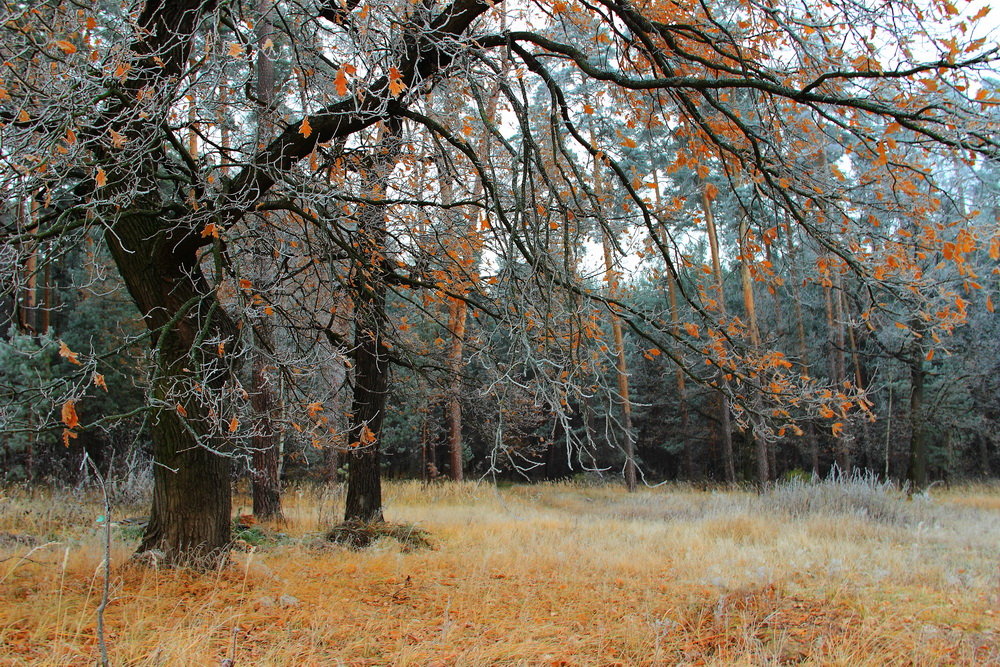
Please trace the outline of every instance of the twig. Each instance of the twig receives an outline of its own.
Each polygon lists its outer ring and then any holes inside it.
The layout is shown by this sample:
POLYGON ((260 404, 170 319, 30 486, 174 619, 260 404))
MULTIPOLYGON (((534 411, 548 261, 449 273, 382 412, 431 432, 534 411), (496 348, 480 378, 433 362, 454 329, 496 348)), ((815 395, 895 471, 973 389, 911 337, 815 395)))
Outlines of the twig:
POLYGON ((110 595, 111 528, 111 511, 110 502, 104 479, 96 465, 85 451, 83 460, 92 468, 101 488, 104 502, 104 535, 103 586, 101 600, 97 610, 97 637, 100 654, 100 661, 101 667, 109 667, 110 665, 104 631, 104 614, 107 607, 110 595))
POLYGON ((234 625, 231 632, 232 640, 230 648, 230 654, 228 658, 223 659, 220 663, 220 667, 235 667, 235 658, 237 643, 237 637, 239 630, 239 626, 234 625))
POLYGON ((35 561, 29 557, 37 551, 53 546, 60 545, 62 542, 52 541, 32 547, 28 552, 21 556, 13 556, 3 559, 2 562, 16 558, 17 562, 0 578, 0 583, 4 582, 22 562, 29 562, 37 564, 52 564, 51 562, 39 561, 35 561))

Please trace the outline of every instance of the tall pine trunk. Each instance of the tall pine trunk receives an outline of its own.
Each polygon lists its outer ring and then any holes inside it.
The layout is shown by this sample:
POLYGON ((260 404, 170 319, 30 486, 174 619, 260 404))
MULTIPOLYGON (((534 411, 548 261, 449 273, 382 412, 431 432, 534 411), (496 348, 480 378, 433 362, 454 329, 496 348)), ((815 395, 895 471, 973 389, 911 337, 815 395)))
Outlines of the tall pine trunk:
POLYGON ((924 412, 925 377, 924 358, 918 345, 914 343, 912 355, 909 361, 910 383, 910 423, 911 427, 909 461, 907 478, 916 489, 922 489, 926 487, 928 479, 928 468, 926 435, 924 427, 924 412))
POLYGON ((449 320, 448 327, 451 337, 447 360, 449 379, 446 404, 447 443, 449 455, 449 468, 450 478, 454 481, 463 481, 462 407, 461 402, 463 355, 467 315, 467 305, 465 301, 452 298, 449 303, 449 320))
MULTIPOLYGON (((761 342, 752 279, 749 262, 751 252, 749 248, 748 238, 749 230, 745 213, 739 223, 739 261, 744 309, 751 340, 751 345, 755 353, 760 350, 761 342)), ((752 428, 749 436, 753 442, 757 485, 764 487, 770 479, 770 473, 767 442, 752 428)), ((757 416, 751 415, 751 421, 756 423, 760 420, 757 416)))
MULTIPOLYGON (((252 465, 251 482, 253 514, 262 519, 282 519, 281 504, 279 434, 275 427, 274 413, 277 403, 272 386, 267 377, 268 355, 274 348, 273 326, 265 315, 254 324, 254 344, 252 353, 251 405, 256 421, 252 443, 252 465)), ((258 112, 256 133, 260 144, 267 144, 273 137, 273 107, 275 95, 275 75, 273 62, 264 46, 274 34, 268 15, 272 0, 259 0, 256 33, 258 48, 256 67, 256 93, 263 106, 258 112)), ((268 241, 254 261, 254 281, 259 284, 266 279, 268 272, 267 263, 271 258, 267 251, 273 240, 273 234, 264 213, 259 234, 268 241)))
MULTIPOLYGON (((724 318, 726 313, 718 235, 711 203, 707 182, 703 182, 701 199, 708 234, 712 266, 713 281, 716 291, 720 316, 724 318)), ((734 454, 731 428, 730 405, 724 375, 720 368, 719 379, 722 386, 719 391, 719 411, 725 481, 732 485, 736 480, 734 454)))

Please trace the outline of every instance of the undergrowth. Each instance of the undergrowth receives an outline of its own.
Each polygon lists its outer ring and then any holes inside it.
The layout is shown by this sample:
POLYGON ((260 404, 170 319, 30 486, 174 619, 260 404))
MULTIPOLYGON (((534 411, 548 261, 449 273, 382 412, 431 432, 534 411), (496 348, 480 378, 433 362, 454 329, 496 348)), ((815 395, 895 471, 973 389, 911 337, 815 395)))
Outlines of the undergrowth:
POLYGON ((399 543, 401 550, 405 552, 433 547, 427 532, 415 526, 406 524, 395 524, 382 521, 371 522, 355 521, 342 522, 327 533, 326 538, 333 543, 343 545, 355 550, 367 548, 381 539, 390 539, 399 543))

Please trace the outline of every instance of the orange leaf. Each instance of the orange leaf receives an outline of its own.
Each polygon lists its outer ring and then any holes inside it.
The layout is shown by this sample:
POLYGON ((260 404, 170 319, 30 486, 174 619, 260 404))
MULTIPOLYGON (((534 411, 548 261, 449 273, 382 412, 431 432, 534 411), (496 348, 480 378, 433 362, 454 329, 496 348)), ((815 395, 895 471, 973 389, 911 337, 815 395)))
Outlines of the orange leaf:
POLYGON ((361 432, 360 437, 361 443, 365 445, 369 445, 376 441, 376 437, 373 431, 366 425, 364 425, 361 432))
POLYGON ((22 123, 26 123, 30 121, 30 116, 25 109, 21 109, 18 116, 18 121, 22 123))
POLYGON ((214 223, 207 223, 201 233, 201 238, 213 237, 218 239, 220 236, 218 228, 214 223))
POLYGON ((59 355, 67 360, 71 363, 78 365, 82 365, 78 358, 78 353, 71 351, 65 343, 66 342, 60 341, 59 355))
POLYGON ((307 116, 301 123, 298 131, 304 138, 308 138, 312 133, 312 129, 307 116))
POLYGON ((98 168, 95 176, 95 180, 98 187, 104 187, 107 182, 107 177, 105 172, 102 168, 98 168))
POLYGON ((61 411, 61 421, 70 429, 74 428, 79 425, 79 419, 75 409, 75 400, 68 400, 63 405, 61 411))
POLYGON ((59 40, 55 42, 57 47, 61 50, 67 55, 71 55, 77 51, 77 47, 72 43, 68 41, 64 40, 59 40))
POLYGON ((324 406, 319 402, 311 402, 306 407, 307 412, 310 417, 315 417, 318 413, 324 409, 324 406))
POLYGON ((251 289, 252 287, 252 283, 250 280, 246 279, 240 279, 239 284, 242 289, 251 289))
POLYGON ((345 70, 342 66, 338 71, 334 82, 335 84, 336 92, 338 96, 346 96, 348 93, 348 84, 345 70))
POLYGON ((93 377, 93 381, 94 385, 103 389, 106 393, 108 390, 105 379, 103 375, 96 372, 94 372, 93 377))
POLYGON ((244 47, 238 43, 234 43, 229 46, 228 53, 229 56, 234 58, 239 57, 244 53, 244 47))
POLYGON ((234 416, 230 421, 228 427, 229 432, 234 432, 238 430, 239 426, 239 420, 234 416))
POLYGON ((935 351, 932 349, 927 352, 925 356, 926 361, 932 361, 935 355, 935 351))
POLYGON ((183 417, 186 417, 188 413, 187 412, 185 408, 179 403, 178 402, 175 406, 175 408, 176 412, 183 417))
POLYGON ((68 429, 64 429, 62 436, 63 442, 65 447, 69 447, 69 439, 76 439, 78 436, 78 434, 68 429))
POLYGON ((988 312, 993 313, 995 312, 995 307, 991 297, 987 295, 986 304, 986 308, 988 312))
POLYGON ((832 424, 831 429, 833 436, 839 436, 843 433, 844 424, 840 422, 835 422, 837 423, 832 424))
POLYGON ((406 88, 406 84, 402 82, 401 72, 395 67, 391 67, 389 71, 389 89, 392 96, 397 96, 403 92, 406 88))

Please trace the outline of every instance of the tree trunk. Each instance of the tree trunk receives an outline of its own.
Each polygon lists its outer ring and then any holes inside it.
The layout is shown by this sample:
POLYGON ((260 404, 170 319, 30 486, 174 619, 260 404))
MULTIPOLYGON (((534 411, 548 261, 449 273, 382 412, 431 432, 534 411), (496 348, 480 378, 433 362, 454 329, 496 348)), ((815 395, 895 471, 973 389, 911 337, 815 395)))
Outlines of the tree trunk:
MULTIPOLYGON (((251 406, 256 421, 252 443, 252 462, 251 483, 253 514, 262 519, 281 519, 279 434, 275 429, 274 411, 276 407, 274 392, 266 376, 268 353, 274 350, 274 337, 270 320, 266 314, 254 324, 254 344, 252 352, 251 406)), ((264 45, 275 36, 268 15, 272 0, 258 0, 258 18, 255 30, 258 47, 256 64, 256 93, 263 106, 257 113, 257 136, 259 144, 265 144, 273 138, 272 106, 275 100, 275 79, 274 64, 264 45)), ((255 284, 261 284, 267 279, 273 235, 266 214, 262 214, 260 235, 266 242, 254 259, 253 276, 255 284)))
MULTIPOLYGON (((448 318, 447 333, 450 339, 446 358, 447 382, 444 395, 447 456, 449 476, 452 481, 463 481, 462 411, 461 396, 463 377, 463 358, 467 313, 467 304, 460 299, 450 298, 448 302, 448 318)), ((454 199, 452 176, 443 160, 439 160, 437 164, 443 205, 450 205, 454 199)), ((442 213, 450 228, 455 229, 463 239, 476 232, 474 228, 460 231, 456 229, 459 224, 455 214, 450 209, 442 213)), ((461 262, 472 259, 467 250, 460 246, 448 249, 461 262)))
POLYGON ((447 437, 449 456, 449 468, 450 476, 453 481, 463 481, 462 407, 461 402, 463 352, 467 315, 467 303, 459 299, 451 299, 449 305, 449 320, 448 329, 451 333, 451 343, 448 354, 448 367, 449 379, 446 406, 447 437))
MULTIPOLYGON (((752 278, 749 263, 749 253, 747 238, 749 231, 745 211, 739 223, 739 260, 743 301, 752 347, 755 352, 760 348, 761 342, 758 324, 752 278)), ((764 487, 770 479, 768 449, 766 441, 757 434, 753 428, 749 435, 754 445, 755 464, 757 483, 760 487, 764 487)), ((757 422, 758 418, 751 415, 751 421, 757 422)))
MULTIPOLYGON (((624 473, 627 491, 634 492, 637 487, 637 473, 634 450, 632 415, 628 371, 624 346, 623 331, 620 318, 613 316, 611 321, 616 362, 616 374, 619 397, 623 418, 623 440, 626 459, 624 473)), ((606 277, 611 298, 616 297, 618 292, 618 278, 613 266, 612 250, 609 237, 610 231, 604 230, 603 243, 606 277)))
MULTIPOLYGON (((348 485, 344 519, 374 522, 383 521, 380 470, 380 440, 389 384, 390 360, 384 337, 387 325, 386 303, 387 289, 385 278, 388 272, 386 249, 388 234, 386 223, 387 206, 381 203, 360 204, 357 213, 357 247, 351 279, 355 318, 354 387, 348 448, 345 457, 348 469, 348 485)), ((386 184, 401 150, 400 123, 397 119, 387 126, 364 175, 372 198, 377 199, 385 192, 386 184)))
MULTIPOLYGON (((165 564, 206 568, 218 567, 227 561, 230 539, 231 495, 230 479, 232 463, 228 457, 218 455, 200 446, 185 426, 182 419, 173 408, 160 409, 150 425, 154 448, 154 490, 150 519, 136 554, 159 554, 165 564)), ((162 377, 161 382, 169 382, 174 378, 162 377)))
MULTIPOLYGON (((113 257, 130 294, 152 335, 156 362, 152 393, 158 404, 150 422, 154 460, 154 489, 151 517, 137 553, 158 553, 165 564, 215 567, 226 561, 230 537, 231 491, 230 458, 224 455, 228 445, 219 434, 218 419, 190 388, 197 384, 216 389, 230 377, 227 363, 202 374, 198 341, 213 335, 225 338, 235 330, 200 271, 194 231, 185 235, 169 221, 159 220, 149 215, 121 215, 106 238, 113 257)), ((205 351, 205 356, 215 355, 215 351, 205 351)))
MULTIPOLYGON (((683 444, 683 452, 682 456, 684 473, 685 478, 690 481, 696 477, 693 446, 690 440, 690 420, 688 404, 686 394, 686 382, 683 369, 678 365, 675 371, 675 379, 678 397, 680 414, 680 434, 683 444)), ((680 318, 677 295, 678 287, 673 276, 668 274, 666 278, 668 290, 668 296, 671 312, 671 328, 675 336, 679 338, 680 334, 680 318)))
POLYGON ((366 295, 356 297, 355 354, 355 373, 349 448, 344 456, 348 469, 348 483, 345 513, 345 521, 358 520, 366 522, 382 521, 379 439, 385 410, 389 377, 389 359, 382 335, 385 324, 385 285, 372 285, 374 291, 366 295))
MULTIPOLYGON (((722 277, 720 251, 717 231, 708 190, 708 184, 702 182, 702 206, 706 221, 712 264, 712 272, 716 290, 720 315, 725 316, 725 301, 722 277)), ((723 459, 726 483, 733 484, 736 480, 734 454, 731 428, 730 405, 724 375, 720 368, 719 379, 721 386, 719 393, 719 409, 723 459)))
MULTIPOLYGON (((792 228, 786 227, 786 246, 789 259, 792 296, 796 319, 796 329, 800 371, 802 376, 806 377, 810 376, 810 367, 808 361, 808 348, 806 340, 805 321, 802 305, 803 305, 802 286, 797 263, 797 253, 793 238, 792 228)), ((809 456, 811 472, 813 476, 819 476, 819 449, 816 434, 811 421, 807 421, 804 425, 803 431, 806 444, 805 448, 809 456)))
POLYGON ((915 351, 909 363, 911 392, 910 397, 910 422, 911 426, 910 449, 908 472, 908 479, 916 489, 924 489, 927 484, 927 448, 923 412, 925 369, 919 347, 915 345, 915 351))
MULTIPOLYGON (((690 437, 690 420, 684 369, 678 364, 675 369, 675 378, 680 416, 680 436, 682 443, 682 466, 684 478, 689 481, 694 479, 697 475, 695 470, 694 451, 690 437)), ((670 312, 670 330, 676 340, 680 340, 680 313, 678 301, 678 292, 680 288, 673 272, 668 269, 665 276, 670 312)), ((655 201, 658 208, 661 203, 661 194, 658 173, 654 170, 653 178, 655 201)), ((660 226, 658 230, 660 244, 669 253, 669 247, 664 228, 660 226)), ((676 266, 680 264, 669 260, 671 256, 667 255, 663 259, 676 266)))
POLYGON ((274 394, 266 374, 267 369, 266 360, 262 350, 256 348, 253 353, 253 361, 250 403, 255 416, 254 433, 251 439, 252 457, 251 490, 254 516, 263 519, 281 519, 282 515, 279 471, 280 465, 280 456, 278 444, 278 436, 273 418, 276 405, 274 394))

